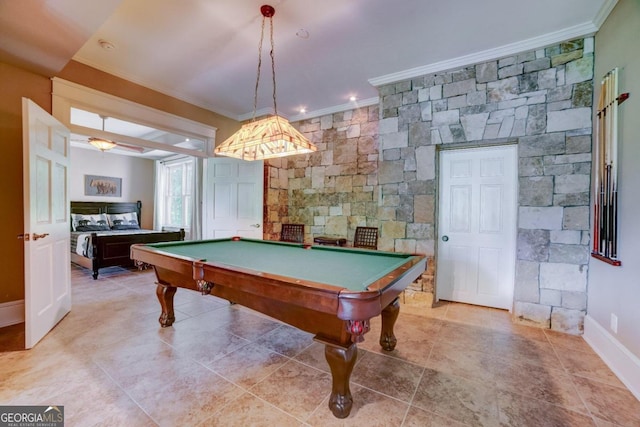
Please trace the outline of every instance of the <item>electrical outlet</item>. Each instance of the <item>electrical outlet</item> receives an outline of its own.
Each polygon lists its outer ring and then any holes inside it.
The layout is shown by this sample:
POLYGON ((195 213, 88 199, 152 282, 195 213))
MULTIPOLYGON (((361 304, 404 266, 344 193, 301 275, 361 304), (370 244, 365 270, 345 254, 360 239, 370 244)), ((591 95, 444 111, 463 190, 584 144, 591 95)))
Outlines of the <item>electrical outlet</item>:
POLYGON ((610 326, 611 330, 615 333, 617 333, 618 325, 618 319, 616 315, 612 313, 611 315, 610 326))

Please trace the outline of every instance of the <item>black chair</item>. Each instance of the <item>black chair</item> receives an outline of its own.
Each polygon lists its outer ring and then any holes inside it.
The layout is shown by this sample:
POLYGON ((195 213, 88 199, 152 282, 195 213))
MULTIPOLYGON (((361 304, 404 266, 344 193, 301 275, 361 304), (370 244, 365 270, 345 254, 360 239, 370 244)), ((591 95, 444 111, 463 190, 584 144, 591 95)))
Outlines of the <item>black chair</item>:
POLYGON ((280 241, 287 242, 300 243, 304 243, 304 224, 282 224, 282 228, 280 237, 280 241))
POLYGON ((355 232, 354 243, 354 248, 361 248, 377 250, 378 232, 378 228, 374 227, 357 227, 355 232))

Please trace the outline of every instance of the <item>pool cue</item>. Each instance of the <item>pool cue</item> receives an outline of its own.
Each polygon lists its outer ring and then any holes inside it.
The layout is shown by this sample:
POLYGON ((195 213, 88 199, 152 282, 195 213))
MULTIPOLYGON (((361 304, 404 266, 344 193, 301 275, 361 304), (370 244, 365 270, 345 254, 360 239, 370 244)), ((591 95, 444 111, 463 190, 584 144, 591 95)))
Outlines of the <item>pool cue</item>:
POLYGON ((595 135, 596 139, 594 146, 595 148, 594 163, 594 196, 593 241, 593 247, 592 251, 595 253, 600 253, 600 241, 601 215, 600 211, 601 207, 601 179, 600 175, 601 171, 600 159, 601 151, 600 145, 602 141, 602 133, 603 129, 602 125, 604 98, 603 99, 604 91, 603 81, 601 82, 599 93, 596 123, 597 131, 595 135))
POLYGON ((613 134, 612 143, 611 161, 612 167, 612 208, 611 253, 611 258, 617 258, 617 164, 618 160, 617 156, 618 134, 618 75, 618 68, 614 68, 613 73, 613 88, 612 111, 612 130, 613 134))

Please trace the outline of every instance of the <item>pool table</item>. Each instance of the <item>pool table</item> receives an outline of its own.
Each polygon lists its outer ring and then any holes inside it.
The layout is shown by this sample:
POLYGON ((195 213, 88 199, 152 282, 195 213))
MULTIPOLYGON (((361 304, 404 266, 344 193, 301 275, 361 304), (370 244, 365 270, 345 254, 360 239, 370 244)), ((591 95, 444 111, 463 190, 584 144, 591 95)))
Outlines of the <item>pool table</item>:
POLYGON ((368 331, 371 318, 382 314, 381 346, 386 350, 394 350, 396 343, 393 328, 399 312, 398 295, 427 269, 425 256, 369 250, 268 241, 234 237, 223 239, 131 245, 131 259, 154 266, 157 279, 157 294, 162 311, 159 321, 162 327, 171 326, 174 321, 173 299, 177 288, 185 288, 220 297, 255 310, 315 335, 314 340, 325 344, 325 356, 332 374, 332 389, 329 406, 335 417, 344 418, 349 415, 352 405, 349 381, 357 353, 357 344, 368 331))

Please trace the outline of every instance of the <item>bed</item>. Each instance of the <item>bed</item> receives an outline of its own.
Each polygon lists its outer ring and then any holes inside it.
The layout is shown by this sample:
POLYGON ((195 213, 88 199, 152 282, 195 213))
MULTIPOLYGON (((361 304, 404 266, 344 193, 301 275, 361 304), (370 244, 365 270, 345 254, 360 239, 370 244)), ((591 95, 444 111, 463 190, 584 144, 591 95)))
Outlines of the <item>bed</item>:
POLYGON ((100 268, 116 266, 131 266, 135 264, 130 258, 130 245, 137 243, 151 243, 184 240, 184 229, 172 231, 164 231, 140 229, 139 222, 141 215, 141 202, 99 202, 71 201, 71 258, 72 262, 93 271, 93 279, 97 280, 100 268))

